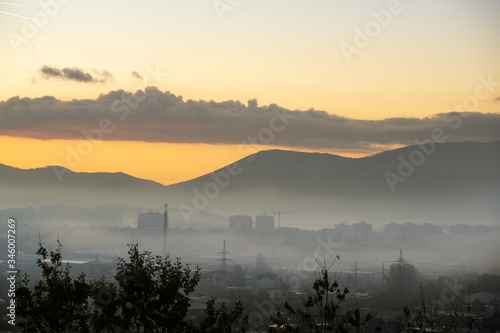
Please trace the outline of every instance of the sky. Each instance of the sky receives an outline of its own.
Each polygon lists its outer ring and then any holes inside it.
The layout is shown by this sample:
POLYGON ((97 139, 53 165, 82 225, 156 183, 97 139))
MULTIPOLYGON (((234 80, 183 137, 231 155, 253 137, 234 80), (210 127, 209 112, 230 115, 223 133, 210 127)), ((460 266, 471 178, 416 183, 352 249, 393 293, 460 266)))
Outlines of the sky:
POLYGON ((446 142, 472 140, 486 142, 500 140, 500 1, 431 0, 369 1, 228 0, 152 1, 12 0, 0 2, 0 163, 21 168, 61 165, 75 171, 96 172, 122 172, 168 184, 190 179, 215 170, 259 150, 276 149, 328 152, 350 157, 359 157, 402 146, 435 139, 432 132, 442 128, 446 142))

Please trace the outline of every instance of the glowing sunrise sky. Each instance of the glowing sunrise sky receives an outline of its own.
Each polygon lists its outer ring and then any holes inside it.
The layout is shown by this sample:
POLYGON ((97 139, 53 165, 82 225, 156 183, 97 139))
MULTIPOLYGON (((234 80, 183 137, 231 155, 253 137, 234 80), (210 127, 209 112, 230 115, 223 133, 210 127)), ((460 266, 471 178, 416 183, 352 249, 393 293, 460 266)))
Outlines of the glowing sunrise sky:
POLYGON ((450 140, 499 141, 500 86, 500 1, 433 0, 369 1, 228 0, 97 1, 93 0, 49 1, 10 0, 0 3, 0 163, 21 168, 31 168, 59 164, 76 171, 118 171, 168 184, 199 176, 245 156, 241 146, 250 134, 266 126, 272 108, 263 108, 274 103, 296 114, 297 123, 274 135, 272 142, 259 142, 246 152, 274 148, 337 153, 346 156, 362 156, 425 139, 435 126, 441 126, 438 114, 460 110, 467 98, 480 95, 477 103, 464 110, 476 112, 474 120, 448 132, 450 140), (87 140, 82 131, 95 129, 112 104, 113 91, 135 92, 149 86, 158 87, 144 102, 139 102, 126 122, 114 121, 115 129, 100 142, 92 142, 91 151, 72 165, 68 165, 68 151, 77 150, 79 142, 87 140), (240 101, 244 107, 255 97, 261 110, 230 105, 225 112, 223 101, 240 101), (219 104, 188 103, 188 101, 214 101, 219 104), (359 31, 367 30, 371 36, 359 37, 359 31), (346 45, 355 48, 356 52, 347 54, 346 45), (14 96, 27 100, 6 102, 14 96), (55 100, 38 100, 44 96, 53 96, 55 100), (250 114, 262 114, 258 120, 250 114), (326 113, 305 112, 312 109, 326 113), (161 92, 169 92, 179 99, 161 92))

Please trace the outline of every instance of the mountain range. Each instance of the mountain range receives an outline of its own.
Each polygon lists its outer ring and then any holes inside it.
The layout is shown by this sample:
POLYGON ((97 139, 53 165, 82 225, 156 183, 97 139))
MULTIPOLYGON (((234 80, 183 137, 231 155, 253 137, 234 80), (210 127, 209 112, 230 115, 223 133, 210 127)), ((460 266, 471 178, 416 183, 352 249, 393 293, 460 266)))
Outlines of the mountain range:
POLYGON ((326 226, 341 222, 351 223, 360 220, 375 222, 427 222, 445 224, 465 223, 474 224, 498 224, 500 220, 500 141, 489 143, 468 142, 452 143, 431 143, 409 146, 361 158, 348 158, 329 154, 274 150, 263 151, 246 157, 233 164, 197 178, 168 186, 148 180, 139 179, 123 173, 84 173, 53 166, 27 170, 0 165, 0 208, 37 206, 57 203, 87 205, 114 203, 160 207, 166 201, 176 217, 188 221, 207 212, 224 215, 246 214, 255 215, 290 212, 280 217, 284 224, 292 226, 326 226))

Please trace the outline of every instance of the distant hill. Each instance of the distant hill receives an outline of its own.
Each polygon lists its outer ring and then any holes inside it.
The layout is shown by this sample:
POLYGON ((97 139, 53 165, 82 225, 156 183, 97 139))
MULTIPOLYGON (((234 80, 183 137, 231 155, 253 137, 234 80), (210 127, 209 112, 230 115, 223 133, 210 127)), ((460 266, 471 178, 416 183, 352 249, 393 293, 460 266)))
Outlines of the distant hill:
POLYGON ((65 172, 61 183, 52 167, 29 170, 23 170, 0 165, 0 189, 6 189, 0 195, 2 205, 21 206, 31 206, 43 203, 92 204, 101 202, 110 203, 148 204, 155 207, 160 206, 164 202, 169 202, 172 210, 180 207, 186 217, 204 211, 226 214, 271 214, 278 211, 295 211, 281 218, 285 224, 298 226, 317 225, 326 226, 333 223, 363 220, 378 222, 398 221, 402 222, 413 221, 417 222, 491 224, 500 222, 500 142, 487 143, 464 142, 437 144, 433 147, 410 146, 363 158, 346 158, 330 154, 310 153, 276 150, 263 151, 245 158, 236 163, 195 179, 169 186, 129 176, 122 173, 81 173, 65 172))
MULTIPOLYGON (((209 200, 208 208, 227 213, 260 213, 287 210, 304 212, 287 216, 288 220, 320 219, 322 223, 358 220, 435 222, 444 223, 500 223, 500 142, 488 143, 464 142, 437 144, 428 156, 419 146, 410 146, 363 158, 346 158, 335 155, 274 150, 261 152, 238 162, 240 173, 231 177, 228 186, 212 199, 205 195, 209 200), (393 181, 392 190, 385 176, 393 181), (401 168, 402 161, 410 164, 401 168), (398 171, 398 167, 403 171, 402 176, 398 171)), ((211 174, 169 187, 169 191, 175 191, 180 198, 188 193, 186 201, 191 200, 191 207, 195 206, 194 198, 199 199, 192 190, 196 189, 203 194, 206 186, 209 194, 215 182, 214 177, 228 168, 223 168, 211 174)))
MULTIPOLYGON (((34 206, 42 204, 51 204, 55 203, 74 204, 126 203, 135 201, 142 202, 141 196, 162 196, 165 189, 164 185, 148 180, 141 179, 122 173, 108 173, 104 172, 96 173, 73 172, 70 170, 59 167, 47 167, 27 170, 0 165, 0 187, 2 191, 0 195, 2 205, 15 207, 22 206, 34 206)), ((149 200, 145 198, 145 203, 149 200)))

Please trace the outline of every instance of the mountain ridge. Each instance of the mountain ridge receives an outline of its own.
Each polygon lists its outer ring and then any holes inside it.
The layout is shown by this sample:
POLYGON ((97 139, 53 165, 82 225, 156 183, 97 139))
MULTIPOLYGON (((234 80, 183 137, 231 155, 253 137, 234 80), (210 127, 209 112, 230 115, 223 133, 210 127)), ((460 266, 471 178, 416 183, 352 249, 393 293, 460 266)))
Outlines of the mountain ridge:
MULTIPOLYGON (((173 186, 186 183, 191 182, 204 177, 210 174, 227 168, 227 165, 206 174, 202 175, 175 183, 165 185, 155 180, 137 177, 120 171, 113 172, 101 171, 97 172, 79 171, 78 172, 63 166, 54 165, 32 168, 21 168, 0 163, 0 171, 29 171, 44 172, 51 169, 55 176, 57 177, 57 172, 53 169, 62 170, 66 173, 81 175, 100 175, 121 177, 123 176, 140 181, 144 181, 154 183, 166 187, 173 186)), ((395 154, 397 152, 402 152, 408 149, 417 149, 418 145, 416 144, 380 152, 368 156, 358 157, 347 157, 331 153, 315 152, 308 152, 280 149, 275 149, 263 150, 248 156, 244 157, 234 163, 239 163, 250 158, 260 156, 271 154, 288 154, 302 157, 306 155, 315 156, 320 156, 326 158, 335 158, 339 161, 359 161, 377 158, 381 156, 386 156, 395 154)), ((467 144, 478 145, 498 144, 500 148, 500 141, 495 141, 487 143, 483 143, 474 141, 465 141, 461 142, 452 142, 440 143, 436 145, 463 145, 467 144)))
POLYGON ((204 211, 228 215, 241 213, 250 215, 265 211, 300 210, 314 216, 321 214, 324 221, 334 218, 344 221, 351 218, 371 220, 376 219, 413 219, 421 221, 466 220, 475 218, 486 223, 496 222, 500 213, 500 141, 489 143, 467 142, 434 144, 430 144, 426 147, 415 145, 400 148, 361 158, 350 158, 327 153, 301 152, 286 150, 266 150, 245 157, 234 163, 193 179, 170 185, 163 185, 154 181, 137 178, 121 172, 82 173, 62 170, 62 183, 53 168, 49 167, 27 170, 0 165, 0 188, 7 189, 0 194, 0 202, 7 207, 30 206, 56 203, 77 204, 125 203, 157 207, 166 202, 174 209, 186 208, 190 213, 197 214, 204 211))

